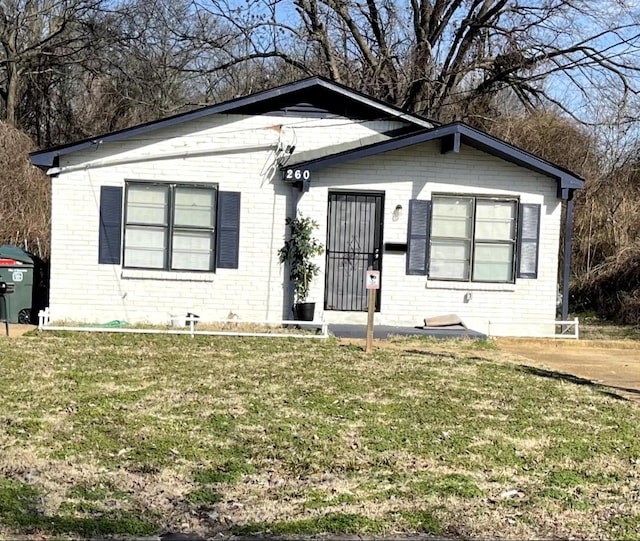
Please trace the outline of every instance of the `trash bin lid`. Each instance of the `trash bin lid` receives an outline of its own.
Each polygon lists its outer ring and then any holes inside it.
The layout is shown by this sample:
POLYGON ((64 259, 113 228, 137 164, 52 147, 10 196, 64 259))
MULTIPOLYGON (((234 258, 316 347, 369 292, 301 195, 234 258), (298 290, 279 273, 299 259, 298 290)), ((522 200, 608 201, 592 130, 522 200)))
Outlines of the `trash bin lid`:
MULTIPOLYGON (((2 259, 18 261, 22 263, 26 263, 33 264, 34 262, 33 258, 31 257, 29 253, 18 247, 10 245, 2 245, 0 248, 0 265, 3 265, 2 259)), ((10 262, 4 262, 4 264, 8 264, 10 262)))

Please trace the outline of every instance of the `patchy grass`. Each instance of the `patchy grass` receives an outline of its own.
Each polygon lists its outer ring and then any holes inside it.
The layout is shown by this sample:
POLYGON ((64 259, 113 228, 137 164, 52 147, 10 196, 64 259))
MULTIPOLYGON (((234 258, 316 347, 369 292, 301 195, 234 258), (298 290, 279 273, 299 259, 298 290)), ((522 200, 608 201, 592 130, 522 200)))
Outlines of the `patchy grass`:
POLYGON ((209 505, 213 505, 222 501, 224 497, 218 492, 210 488, 203 488, 197 489, 187 495, 187 499, 191 504, 203 506, 209 505))
POLYGON ((374 520, 360 514, 328 513, 328 514, 306 519, 268 523, 252 523, 235 528, 236 532, 241 535, 264 533, 280 535, 312 535, 318 532, 322 532, 330 534, 378 534, 384 531, 385 522, 381 520, 374 520))
POLYGON ((30 338, 0 341, 0 419, 0 536, 146 536, 165 531, 194 531, 201 534, 269 532, 280 535, 347 534, 376 536, 414 534, 488 538, 569 537, 626 539, 640 537, 640 409, 637 404, 614 399, 596 386, 579 385, 567 380, 541 377, 501 360, 490 342, 399 339, 367 356, 358 345, 315 341, 167 336, 47 333, 30 338))
POLYGON ((36 531, 42 534, 91 536, 100 535, 141 536, 150 535, 156 532, 156 526, 133 513, 121 510, 109 510, 93 505, 71 505, 67 502, 59 507, 58 512, 50 515, 45 513, 42 508, 43 493, 32 484, 4 479, 0 479, 0 521, 4 527, 18 532, 25 533, 36 531))
POLYGON ((640 325, 621 325, 599 318, 593 314, 578 314, 580 321, 580 336, 585 339, 602 340, 627 340, 640 341, 640 325))

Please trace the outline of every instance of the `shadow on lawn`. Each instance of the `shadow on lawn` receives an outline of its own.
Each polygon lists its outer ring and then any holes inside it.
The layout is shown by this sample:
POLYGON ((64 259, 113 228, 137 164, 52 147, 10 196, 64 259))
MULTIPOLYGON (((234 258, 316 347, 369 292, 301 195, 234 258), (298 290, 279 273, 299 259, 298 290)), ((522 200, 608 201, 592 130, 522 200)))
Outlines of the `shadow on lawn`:
POLYGON ((93 517, 47 516, 34 512, 20 513, 17 521, 12 521, 8 524, 14 529, 27 534, 36 533, 54 535, 70 535, 81 538, 89 538, 111 536, 144 537, 152 535, 158 530, 157 526, 133 516, 122 516, 122 514, 109 514, 93 517))
POLYGON ((522 371, 536 376, 549 378, 557 380, 561 380, 578 385, 591 387, 601 394, 620 400, 627 400, 629 399, 609 390, 612 389, 631 394, 640 399, 640 390, 633 388, 629 388, 611 385, 596 383, 588 379, 579 377, 571 374, 553 371, 525 365, 519 365, 518 369, 522 371))
POLYGON ((44 514, 41 508, 42 496, 39 490, 31 484, 17 480, 0 478, 0 523, 4 526, 18 532, 22 535, 36 534, 55 535, 71 535, 80 538, 119 536, 138 537, 153 535, 158 529, 157 525, 136 514, 116 509, 104 512, 91 512, 89 516, 79 517, 72 514, 58 514, 49 516, 44 514))
POLYGON ((446 352, 442 352, 427 350, 407 349, 409 350, 404 350, 407 354, 420 355, 438 358, 441 359, 454 360, 456 359, 456 355, 452 353, 446 352))

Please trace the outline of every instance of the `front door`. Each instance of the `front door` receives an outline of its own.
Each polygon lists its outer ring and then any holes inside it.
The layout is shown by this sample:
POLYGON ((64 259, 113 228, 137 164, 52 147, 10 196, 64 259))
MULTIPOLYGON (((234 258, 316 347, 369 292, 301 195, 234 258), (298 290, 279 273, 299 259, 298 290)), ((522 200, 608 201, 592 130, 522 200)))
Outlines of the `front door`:
MULTIPOLYGON (((329 192, 328 222, 326 258, 325 310, 352 311, 367 311, 367 293, 365 285, 366 269, 381 270, 382 234, 384 194, 379 192, 337 192, 329 192)), ((380 291, 377 292, 376 311, 380 310, 380 291)))

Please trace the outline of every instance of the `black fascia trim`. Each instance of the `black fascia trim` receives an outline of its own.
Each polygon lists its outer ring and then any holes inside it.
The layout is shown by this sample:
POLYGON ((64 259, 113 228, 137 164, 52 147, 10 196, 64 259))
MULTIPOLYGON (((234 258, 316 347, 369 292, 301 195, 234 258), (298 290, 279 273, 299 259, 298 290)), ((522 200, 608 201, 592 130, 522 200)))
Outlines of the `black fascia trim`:
POLYGON ((389 110, 394 116, 398 116, 399 118, 426 128, 430 129, 434 126, 439 126, 441 123, 425 117, 416 113, 409 112, 397 106, 392 105, 386 102, 344 85, 320 76, 316 76, 312 78, 317 85, 332 90, 361 102, 374 108, 389 110))
POLYGON ((385 141, 345 151, 335 154, 299 163, 291 162, 282 168, 288 168, 305 169, 313 171, 350 161, 380 154, 386 152, 392 151, 453 134, 450 124, 432 129, 398 137, 385 141))
POLYGON ((461 135, 465 138, 464 142, 468 145, 514 163, 554 178, 558 180, 561 188, 583 189, 585 181, 571 172, 571 171, 547 161, 522 149, 462 123, 454 123, 459 126, 461 135))
POLYGON ((427 127, 435 123, 420 116, 406 112, 401 109, 319 76, 315 76, 236 99, 186 112, 162 119, 157 120, 71 143, 33 152, 29 154, 32 164, 42 168, 51 167, 56 157, 69 154, 90 148, 95 145, 107 142, 114 142, 155 130, 167 128, 214 114, 229 113, 246 106, 276 98, 315 86, 319 86, 330 90, 371 107, 379 109, 401 119, 419 126, 427 127))
POLYGON ((454 122, 410 135, 398 137, 391 140, 385 141, 300 163, 290 163, 285 167, 314 171, 353 160, 371 156, 450 136, 462 136, 464 143, 517 165, 525 167, 555 179, 558 183, 560 189, 582 189, 584 185, 584 180, 570 172, 523 150, 460 122, 454 122))
POLYGON ((459 133, 455 133, 452 135, 448 135, 441 138, 441 154, 454 153, 459 153, 460 151, 461 137, 459 133))

